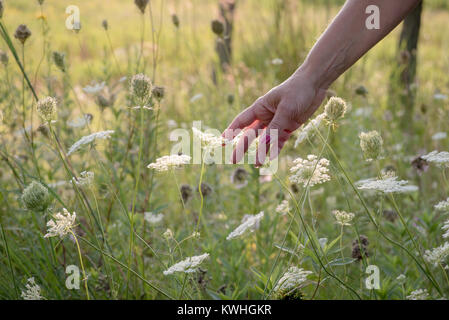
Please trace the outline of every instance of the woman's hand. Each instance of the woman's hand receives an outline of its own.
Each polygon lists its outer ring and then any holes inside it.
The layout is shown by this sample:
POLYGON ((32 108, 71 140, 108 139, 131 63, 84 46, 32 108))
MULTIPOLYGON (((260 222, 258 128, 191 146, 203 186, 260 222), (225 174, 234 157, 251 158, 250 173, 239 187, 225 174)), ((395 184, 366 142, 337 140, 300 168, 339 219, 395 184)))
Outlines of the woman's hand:
POLYGON ((291 77, 256 100, 253 104, 238 115, 232 122, 222 135, 227 139, 232 139, 239 134, 240 129, 245 131, 238 142, 232 156, 232 162, 237 163, 241 160, 251 144, 263 129, 265 129, 259 138, 259 144, 257 149, 256 162, 256 166, 261 166, 264 162, 271 145, 272 147, 270 159, 276 158, 286 142, 294 131, 307 121, 320 105, 325 97, 326 89, 318 88, 313 81, 313 77, 307 74, 303 68, 299 68, 291 77), (277 143, 276 144, 273 137, 277 137, 277 143))

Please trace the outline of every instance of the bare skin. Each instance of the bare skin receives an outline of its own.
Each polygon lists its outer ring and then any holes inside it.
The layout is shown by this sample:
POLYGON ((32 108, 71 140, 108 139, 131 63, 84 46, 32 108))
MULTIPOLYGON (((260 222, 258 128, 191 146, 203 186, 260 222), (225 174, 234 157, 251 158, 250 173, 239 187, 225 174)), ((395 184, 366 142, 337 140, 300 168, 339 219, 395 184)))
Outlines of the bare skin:
POLYGON ((259 166, 265 162, 266 154, 273 142, 269 133, 277 129, 278 137, 277 150, 272 150, 271 159, 277 157, 280 151, 293 132, 309 119, 324 100, 326 92, 330 85, 368 51, 394 29, 421 0, 348 0, 339 13, 319 39, 309 53, 303 64, 285 81, 257 99, 252 105, 240 113, 223 133, 223 137, 230 139, 234 138, 238 133, 237 129, 245 130, 233 153, 232 162, 236 163, 240 161, 256 137, 260 129, 265 129, 259 138, 259 146, 265 144, 266 153, 257 151, 256 166, 259 166), (365 10, 370 5, 377 5, 380 10, 380 29, 368 29, 365 25, 368 15, 365 10))

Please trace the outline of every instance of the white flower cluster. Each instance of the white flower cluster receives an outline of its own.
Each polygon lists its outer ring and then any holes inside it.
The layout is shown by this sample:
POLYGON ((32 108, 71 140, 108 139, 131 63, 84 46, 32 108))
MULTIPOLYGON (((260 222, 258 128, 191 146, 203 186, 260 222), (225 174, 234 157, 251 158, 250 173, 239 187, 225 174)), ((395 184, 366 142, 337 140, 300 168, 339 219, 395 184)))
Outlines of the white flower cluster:
POLYGON ((442 229, 445 233, 443 234, 443 238, 449 238, 449 219, 445 221, 443 226, 442 229))
POLYGON ((63 208, 63 213, 58 213, 54 216, 54 220, 48 221, 47 226, 48 227, 47 234, 44 236, 45 238, 58 236, 62 238, 69 233, 74 226, 76 217, 76 213, 70 214, 67 209, 63 208))
POLYGON ((36 284, 36 283, 33 276, 27 280, 27 284, 25 286, 26 290, 21 292, 21 297, 25 300, 44 300, 45 298, 41 296, 41 290, 40 286, 36 284))
POLYGON ((187 155, 177 155, 176 154, 172 155, 164 156, 155 160, 157 161, 148 165, 147 168, 156 170, 157 171, 162 172, 177 168, 183 165, 188 164, 190 163, 191 157, 187 155))
POLYGON ((449 211, 449 197, 445 200, 440 202, 434 206, 435 209, 439 211, 449 211))
POLYGON ((152 224, 156 224, 162 221, 164 217, 163 213, 155 214, 151 212, 145 212, 144 214, 144 218, 148 223, 152 224))
POLYGON ((194 127, 192 127, 193 134, 201 141, 202 145, 203 148, 211 150, 218 148, 220 148, 225 144, 229 141, 220 136, 215 135, 211 133, 205 133, 194 127))
POLYGON ((209 258, 209 254, 205 252, 205 254, 197 256, 190 257, 182 261, 177 263, 169 268, 162 273, 165 275, 170 275, 176 272, 192 273, 196 271, 201 263, 207 259, 209 258))
POLYGON ((97 83, 93 85, 88 85, 85 87, 83 89, 84 92, 90 94, 94 94, 98 93, 104 89, 106 85, 105 81, 100 83, 97 83))
POLYGON ((73 120, 68 120, 67 123, 68 126, 74 128, 82 128, 89 124, 90 123, 92 118, 90 115, 87 114, 82 117, 79 117, 73 120))
POLYGON ((322 113, 313 119, 309 121, 310 122, 306 125, 301 127, 299 131, 297 139, 294 146, 295 148, 301 143, 308 138, 311 138, 321 126, 324 122, 323 121, 326 117, 326 113, 322 113))
POLYGON ((424 256, 425 260, 437 266, 442 263, 443 263, 445 259, 449 256, 449 242, 445 242, 444 244, 431 250, 426 250, 424 254, 424 256))
POLYGON ((288 214, 288 213, 290 210, 290 208, 288 200, 283 200, 276 208, 276 212, 282 215, 288 214))
POLYGON ((447 138, 447 133, 445 132, 439 132, 435 133, 432 137, 431 136, 432 140, 442 140, 447 138))
POLYGON ((111 137, 111 135, 115 132, 112 130, 108 130, 106 131, 102 131, 90 134, 91 135, 85 136, 83 137, 72 145, 69 149, 67 154, 68 156, 72 154, 78 150, 82 146, 90 143, 97 139, 107 139, 111 137))
POLYGON ((426 300, 429 296, 427 289, 417 289, 419 290, 412 291, 411 294, 406 297, 409 300, 426 300))
POLYGON ((292 183, 303 184, 305 188, 307 185, 311 187, 315 185, 323 183, 330 180, 329 171, 328 167, 330 163, 327 159, 323 158, 318 160, 317 156, 313 155, 308 155, 306 159, 298 158, 294 160, 294 166, 290 170, 291 173, 290 180, 292 183))
POLYGON ((435 150, 426 155, 421 156, 421 158, 429 162, 433 162, 440 166, 444 166, 449 167, 449 152, 443 151, 444 152, 439 152, 435 150))
POLYGON ((254 215, 245 215, 242 220, 242 223, 227 236, 226 240, 231 240, 241 236, 247 231, 252 232, 256 230, 259 226, 260 221, 261 221, 264 216, 264 212, 263 211, 258 214, 254 215))
POLYGON ((78 186, 83 187, 83 186, 87 187, 91 187, 93 185, 94 177, 94 173, 89 171, 84 171, 80 173, 80 177, 76 178, 72 178, 73 183, 74 183, 78 186))
POLYGON ((353 219, 355 217, 354 213, 347 212, 338 210, 335 210, 331 213, 333 213, 338 224, 339 224, 343 226, 348 226, 352 225, 350 223, 353 219))
POLYGON ((307 279, 308 275, 313 273, 311 271, 303 270, 302 268, 294 267, 290 267, 286 273, 280 279, 274 289, 274 291, 279 292, 289 292, 297 288, 303 284, 307 279))
POLYGON ((404 180, 398 180, 398 177, 392 174, 388 173, 381 178, 383 179, 370 179, 362 180, 357 182, 358 189, 365 190, 371 190, 378 191, 386 193, 401 193, 417 191, 419 187, 412 185, 408 185, 408 181, 404 180))

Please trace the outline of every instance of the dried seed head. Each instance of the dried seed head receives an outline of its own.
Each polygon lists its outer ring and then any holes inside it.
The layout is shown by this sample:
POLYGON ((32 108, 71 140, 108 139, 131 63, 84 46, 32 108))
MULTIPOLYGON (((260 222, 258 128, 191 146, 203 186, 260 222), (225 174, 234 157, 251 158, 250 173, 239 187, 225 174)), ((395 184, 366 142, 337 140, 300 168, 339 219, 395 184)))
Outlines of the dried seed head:
POLYGON ((329 122, 334 123, 345 115, 347 108, 346 103, 343 99, 336 97, 331 97, 327 103, 325 107, 325 112, 326 118, 329 122))
POLYGON ((50 121, 56 119, 57 102, 55 98, 50 97, 46 97, 38 102, 37 107, 38 114, 46 121, 50 121))
POLYGON ((214 33, 219 36, 222 36, 224 32, 224 24, 220 21, 216 19, 215 19, 211 22, 211 26, 213 33, 214 33))
POLYGON ((395 211, 391 210, 383 210, 383 215, 385 219, 391 222, 393 222, 397 219, 397 215, 395 211))
POLYGON ((112 107, 114 104, 116 99, 116 95, 115 94, 111 94, 108 98, 101 94, 98 94, 96 97, 96 102, 100 108, 101 107, 103 109, 108 107, 112 107))
POLYGON ((150 0, 134 0, 135 4, 140 10, 143 15, 145 12, 146 6, 148 5, 149 1, 150 0))
POLYGON ((3 16, 4 11, 4 7, 3 0, 0 0, 0 18, 4 17, 3 16))
POLYGON ((363 257, 368 257, 369 255, 367 249, 369 242, 367 237, 363 235, 360 235, 358 239, 357 237, 352 243, 353 247, 352 248, 352 258, 356 259, 359 261, 363 259, 363 257))
POLYGON ((234 103, 235 98, 233 94, 228 94, 227 99, 228 104, 231 105, 234 103))
POLYGON ((145 103, 149 100, 150 97, 152 92, 152 85, 151 81, 146 75, 142 74, 138 74, 134 76, 133 76, 131 80, 131 86, 130 90, 132 95, 140 100, 140 102, 145 103))
POLYGON ((213 191, 212 187, 208 184, 206 183, 202 183, 201 186, 201 195, 202 193, 203 197, 205 197, 209 196, 213 191))
POLYGON ((368 90, 362 85, 361 85, 355 89, 355 93, 358 95, 365 96, 368 94, 368 90))
POLYGON ((9 61, 9 57, 7 53, 3 51, 0 51, 0 62, 6 67, 8 65, 9 61))
POLYGON ((66 70, 65 55, 65 53, 54 51, 52 55, 55 65, 63 72, 67 71, 66 70))
POLYGON ((106 19, 102 21, 102 27, 106 30, 108 30, 108 22, 106 19))
POLYGON ((240 188, 245 186, 248 184, 248 180, 247 179, 249 174, 245 169, 241 168, 237 168, 233 173, 231 177, 231 182, 236 185, 237 188, 240 188))
POLYGON ((165 93, 165 88, 163 87, 158 86, 154 86, 152 89, 152 96, 157 100, 160 102, 164 97, 165 93))
POLYGON ((353 246, 358 245, 359 243, 363 246, 367 246, 369 245, 369 241, 367 237, 368 236, 363 235, 359 235, 359 238, 354 239, 352 243, 353 246))
POLYGON ((43 6, 44 0, 38 0, 38 2, 41 6, 42 4, 43 6))
POLYGON ((17 40, 18 39, 23 45, 29 37, 30 37, 32 33, 31 32, 27 26, 23 24, 21 24, 16 30, 14 36, 17 40))
POLYGON ((34 181, 25 188, 22 194, 21 199, 26 208, 31 211, 42 212, 46 210, 50 204, 52 199, 47 189, 40 182, 34 181))
POLYGON ((182 184, 180 188, 180 192, 182 197, 183 202, 186 203, 190 200, 193 194, 193 190, 191 186, 187 184, 182 184))
POLYGON ((362 132, 360 135, 360 146, 364 154, 364 157, 368 160, 374 160, 378 159, 382 151, 383 141, 382 137, 380 135, 377 131, 372 131, 368 132, 362 132))
POLYGON ((179 18, 174 12, 171 16, 172 20, 172 23, 176 26, 174 27, 179 28, 180 22, 179 18))

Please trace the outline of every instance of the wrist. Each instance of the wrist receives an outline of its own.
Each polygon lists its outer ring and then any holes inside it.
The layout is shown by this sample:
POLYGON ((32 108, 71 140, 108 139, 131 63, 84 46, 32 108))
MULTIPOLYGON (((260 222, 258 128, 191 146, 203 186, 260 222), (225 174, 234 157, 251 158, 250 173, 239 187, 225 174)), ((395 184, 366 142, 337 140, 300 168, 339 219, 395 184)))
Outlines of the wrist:
POLYGON ((328 78, 325 73, 320 66, 316 66, 306 59, 302 65, 297 69, 293 75, 293 77, 297 77, 305 79, 317 90, 327 90, 332 83, 328 78))

